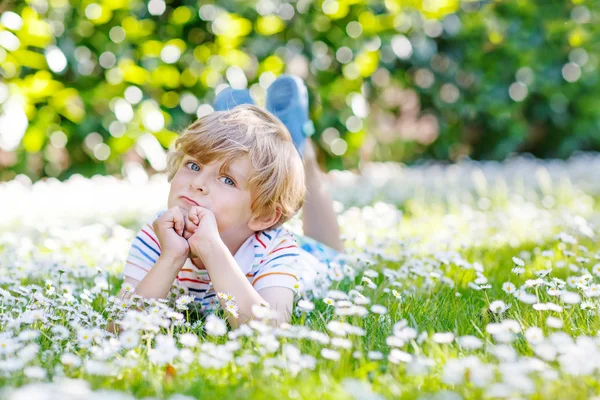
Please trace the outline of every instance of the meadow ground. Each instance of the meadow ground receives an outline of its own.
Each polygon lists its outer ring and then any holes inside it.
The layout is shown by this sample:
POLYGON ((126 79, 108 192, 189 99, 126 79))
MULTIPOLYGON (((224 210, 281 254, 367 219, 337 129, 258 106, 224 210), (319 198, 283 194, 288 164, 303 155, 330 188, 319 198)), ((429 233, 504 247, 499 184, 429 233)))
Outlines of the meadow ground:
MULTIPOLYGON (((600 347, 598 308, 600 291, 600 246, 598 239, 600 181, 594 182, 591 173, 600 168, 600 156, 582 154, 566 162, 525 159, 446 166, 403 167, 393 164, 366 165, 359 176, 346 172, 330 173, 347 251, 330 269, 331 287, 318 287, 298 303, 291 325, 271 328, 268 309, 255 309, 255 319, 238 330, 228 330, 222 314, 197 319, 191 298, 174 290, 168 302, 146 301, 145 311, 134 310, 143 300, 120 302, 115 297, 122 284, 121 269, 137 229, 160 208, 167 196, 164 176, 131 184, 110 177, 74 178, 64 183, 49 181, 32 184, 24 178, 0 185, 0 319, 0 397, 12 399, 80 398, 93 399, 163 398, 180 399, 203 397, 279 399, 330 398, 354 399, 589 398, 599 395, 600 347), (108 320, 121 320, 124 331, 114 336, 105 330, 108 320)), ((298 218, 289 223, 290 229, 301 232, 298 218)))

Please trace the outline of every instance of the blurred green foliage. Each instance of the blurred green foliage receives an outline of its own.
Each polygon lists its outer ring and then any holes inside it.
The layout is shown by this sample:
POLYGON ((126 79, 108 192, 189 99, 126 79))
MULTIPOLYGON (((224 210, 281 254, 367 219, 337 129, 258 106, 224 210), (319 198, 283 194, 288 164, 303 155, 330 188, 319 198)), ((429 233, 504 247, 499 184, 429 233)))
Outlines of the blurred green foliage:
POLYGON ((387 0, 375 2, 363 0, 263 0, 257 1, 225 0, 214 3, 185 0, 27 0, 0 4, 0 171, 0 180, 7 180, 22 172, 35 179, 49 175, 63 179, 73 174, 137 174, 142 168, 157 170, 164 168, 164 151, 191 121, 207 112, 216 91, 229 84, 237 88, 248 86, 260 105, 273 78, 286 71, 305 78, 311 95, 311 114, 317 129, 316 137, 328 168, 352 168, 362 160, 393 160, 409 162, 424 158, 456 160, 462 157, 501 159, 514 152, 529 152, 542 157, 566 157, 576 150, 600 149, 600 83, 598 77, 600 46, 600 10, 594 0, 530 1, 387 0))

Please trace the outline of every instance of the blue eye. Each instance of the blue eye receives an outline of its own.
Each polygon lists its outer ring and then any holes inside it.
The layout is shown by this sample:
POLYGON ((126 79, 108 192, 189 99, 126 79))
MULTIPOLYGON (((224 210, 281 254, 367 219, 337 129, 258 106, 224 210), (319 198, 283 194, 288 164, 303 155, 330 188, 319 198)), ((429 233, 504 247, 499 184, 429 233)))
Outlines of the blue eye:
POLYGON ((235 186, 235 182, 230 178, 225 176, 226 177, 221 177, 224 178, 223 182, 228 185, 233 186, 235 186))
POLYGON ((200 169, 200 168, 196 163, 192 162, 188 162, 187 164, 188 166, 193 165, 189 168, 192 169, 194 171, 199 171, 200 169), (197 169, 193 168, 196 167, 197 167, 197 169))

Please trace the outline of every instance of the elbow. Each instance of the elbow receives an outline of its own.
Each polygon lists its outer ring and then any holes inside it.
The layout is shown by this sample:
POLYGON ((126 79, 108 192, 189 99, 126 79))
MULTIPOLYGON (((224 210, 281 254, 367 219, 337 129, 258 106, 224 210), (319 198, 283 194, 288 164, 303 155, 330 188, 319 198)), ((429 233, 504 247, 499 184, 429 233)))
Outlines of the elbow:
POLYGON ((227 319, 228 322, 231 329, 238 329, 242 325, 246 324, 255 319, 259 320, 274 328, 277 328, 290 323, 291 319, 291 312, 289 311, 285 312, 272 310, 274 311, 271 314, 265 315, 264 318, 257 318, 253 316, 247 316, 241 315, 237 318, 230 316, 227 319))

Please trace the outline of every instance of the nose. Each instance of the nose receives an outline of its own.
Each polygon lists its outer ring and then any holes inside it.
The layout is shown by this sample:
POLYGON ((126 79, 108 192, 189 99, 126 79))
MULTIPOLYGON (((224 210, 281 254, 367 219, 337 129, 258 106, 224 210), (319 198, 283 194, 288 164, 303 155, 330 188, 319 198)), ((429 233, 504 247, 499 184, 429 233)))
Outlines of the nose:
POLYGON ((194 177, 190 183, 190 186, 193 191, 200 192, 204 194, 209 194, 209 183, 208 185, 209 177, 206 172, 201 171, 196 173, 194 177))

